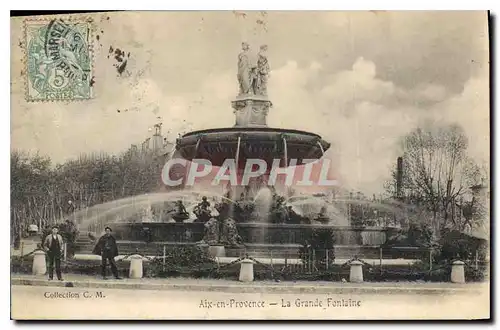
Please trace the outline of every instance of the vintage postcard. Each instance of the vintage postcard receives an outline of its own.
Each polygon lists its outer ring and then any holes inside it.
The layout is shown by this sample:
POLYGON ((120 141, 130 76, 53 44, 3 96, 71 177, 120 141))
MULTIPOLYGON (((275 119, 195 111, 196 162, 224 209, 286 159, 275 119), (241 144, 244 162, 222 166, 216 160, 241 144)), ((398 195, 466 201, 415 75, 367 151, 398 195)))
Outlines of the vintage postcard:
POLYGON ((125 11, 11 18, 11 318, 17 320, 91 319, 96 320, 223 320, 227 319, 334 320, 389 320, 490 319, 490 181, 489 18, 487 12, 295 11, 125 11))

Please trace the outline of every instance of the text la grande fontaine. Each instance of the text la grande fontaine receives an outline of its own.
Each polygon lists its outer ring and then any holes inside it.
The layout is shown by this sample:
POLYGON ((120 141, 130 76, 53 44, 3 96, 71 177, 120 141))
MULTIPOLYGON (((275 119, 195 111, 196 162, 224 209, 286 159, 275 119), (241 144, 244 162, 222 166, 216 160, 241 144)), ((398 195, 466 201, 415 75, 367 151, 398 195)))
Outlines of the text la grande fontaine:
POLYGON ((281 299, 281 307, 287 308, 290 307, 297 307, 302 308, 317 307, 321 308, 325 307, 361 307, 361 301, 357 300, 350 299, 343 299, 345 298, 338 299, 331 297, 329 297, 324 300, 317 298, 313 300, 304 300, 297 298, 293 300, 285 299, 281 299))

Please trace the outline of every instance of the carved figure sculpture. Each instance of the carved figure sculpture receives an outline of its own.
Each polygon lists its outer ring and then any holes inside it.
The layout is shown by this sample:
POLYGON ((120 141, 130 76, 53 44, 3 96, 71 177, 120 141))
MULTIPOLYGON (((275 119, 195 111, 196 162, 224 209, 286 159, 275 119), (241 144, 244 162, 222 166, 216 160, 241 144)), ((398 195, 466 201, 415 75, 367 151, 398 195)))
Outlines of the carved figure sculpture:
POLYGON ((221 243, 226 244, 230 246, 239 246, 241 241, 241 237, 239 235, 237 230, 236 223, 233 219, 229 218, 228 218, 224 220, 222 224, 222 228, 221 243))
POLYGON ((209 245, 218 245, 220 236, 219 222, 218 220, 214 218, 209 218, 211 219, 207 221, 204 226, 204 236, 202 242, 203 242, 209 245))

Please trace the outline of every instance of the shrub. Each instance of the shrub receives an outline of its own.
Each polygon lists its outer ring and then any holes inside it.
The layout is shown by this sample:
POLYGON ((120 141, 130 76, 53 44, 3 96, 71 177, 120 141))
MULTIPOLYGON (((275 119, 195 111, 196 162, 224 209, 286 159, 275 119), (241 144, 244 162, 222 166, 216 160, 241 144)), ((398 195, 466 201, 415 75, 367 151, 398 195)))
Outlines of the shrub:
POLYGON ((477 250, 480 261, 485 261, 485 256, 484 251, 486 247, 486 241, 455 231, 446 231, 442 233, 439 243, 439 249, 435 255, 435 262, 451 262, 454 260, 470 261, 475 259, 477 250))
POLYGON ((11 273, 22 273, 27 274, 32 272, 32 270, 33 256, 24 257, 18 256, 11 256, 11 273))
POLYGON ((425 247, 430 247, 433 243, 433 232, 430 226, 426 224, 419 223, 417 224, 410 224, 407 233, 408 240, 410 245, 414 246, 425 247))
POLYGON ((472 267, 465 267, 465 275, 466 281, 477 282, 484 281, 486 277, 487 272, 487 268, 485 265, 481 265, 476 269, 472 267))
MULTIPOLYGON (((156 257, 149 263, 146 273, 147 277, 158 277, 177 276, 183 274, 187 274, 195 277, 199 277, 206 273, 206 270, 215 268, 217 264, 214 259, 210 256, 206 250, 198 246, 178 246, 174 247, 166 248, 165 261, 163 261, 163 257, 156 257)), ((157 254, 161 255, 164 253, 159 253, 157 254)))
POLYGON ((319 270, 328 268, 326 267, 327 261, 329 268, 335 259, 334 249, 335 239, 335 235, 333 230, 328 228, 315 228, 310 231, 309 239, 304 242, 301 248, 299 248, 299 256, 304 265, 308 266, 312 261, 319 270), (326 257, 328 252, 328 258, 326 257))
POLYGON ((434 245, 433 234, 431 227, 425 224, 415 223, 411 223, 408 228, 399 231, 392 236, 388 238, 384 245, 389 246, 404 246, 425 247, 429 247, 434 245))

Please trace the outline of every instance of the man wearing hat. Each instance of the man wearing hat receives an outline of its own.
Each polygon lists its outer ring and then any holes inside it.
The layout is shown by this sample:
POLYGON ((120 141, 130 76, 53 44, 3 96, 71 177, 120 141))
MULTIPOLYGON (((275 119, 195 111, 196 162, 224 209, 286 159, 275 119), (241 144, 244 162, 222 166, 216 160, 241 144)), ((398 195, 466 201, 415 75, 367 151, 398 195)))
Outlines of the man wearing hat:
POLYGON ((112 273, 115 278, 119 279, 117 267, 114 259, 118 254, 118 250, 115 238, 111 234, 111 230, 110 226, 105 228, 105 233, 98 241, 96 245, 93 250, 93 254, 100 255, 102 258, 102 273, 103 279, 106 279, 106 270, 107 262, 109 261, 111 268, 112 273))
POLYGON ((62 236, 58 233, 58 229, 57 225, 52 227, 52 232, 45 238, 43 247, 47 251, 47 255, 49 259, 49 280, 53 280, 54 266, 55 265, 57 278, 61 281, 63 280, 61 272, 61 257, 63 253, 64 244, 62 236))

